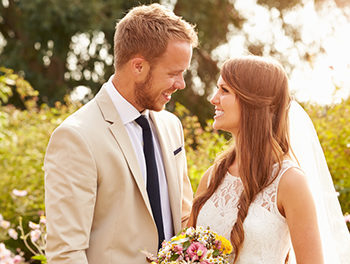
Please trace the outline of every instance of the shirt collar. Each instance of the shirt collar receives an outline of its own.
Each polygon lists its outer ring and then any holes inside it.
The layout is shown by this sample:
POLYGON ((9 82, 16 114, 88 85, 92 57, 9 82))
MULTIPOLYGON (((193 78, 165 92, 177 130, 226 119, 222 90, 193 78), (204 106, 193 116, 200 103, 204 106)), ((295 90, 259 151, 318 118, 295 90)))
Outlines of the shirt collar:
POLYGON ((149 117, 149 111, 148 109, 144 110, 140 115, 140 112, 121 95, 112 83, 113 75, 109 78, 109 79, 107 83, 105 83, 105 85, 107 92, 111 99, 115 108, 119 114, 120 117, 124 125, 133 121, 141 115, 146 115, 148 119, 149 117))

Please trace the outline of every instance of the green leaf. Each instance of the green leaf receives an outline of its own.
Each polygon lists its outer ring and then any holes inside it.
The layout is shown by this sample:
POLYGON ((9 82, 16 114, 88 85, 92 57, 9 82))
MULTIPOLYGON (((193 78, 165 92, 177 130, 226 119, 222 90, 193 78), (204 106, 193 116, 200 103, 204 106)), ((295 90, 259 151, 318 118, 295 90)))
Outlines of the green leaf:
POLYGON ((183 246, 183 250, 186 251, 190 245, 191 244, 190 241, 185 241, 187 242, 184 242, 183 246))
POLYGON ((216 257, 220 255, 220 251, 217 249, 215 249, 213 253, 213 256, 216 257))
POLYGON ((43 255, 35 255, 37 256, 33 256, 32 259, 41 261, 42 264, 46 264, 47 262, 47 260, 45 256, 43 255))
POLYGON ((179 254, 175 254, 171 256, 170 261, 174 261, 177 260, 178 256, 179 258, 179 254))

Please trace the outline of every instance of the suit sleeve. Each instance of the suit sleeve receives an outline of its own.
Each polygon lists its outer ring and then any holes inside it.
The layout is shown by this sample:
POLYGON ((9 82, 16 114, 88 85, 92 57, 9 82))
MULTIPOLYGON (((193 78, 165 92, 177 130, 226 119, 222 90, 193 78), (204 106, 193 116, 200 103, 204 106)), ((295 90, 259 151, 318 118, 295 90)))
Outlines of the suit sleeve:
POLYGON ((90 148, 86 141, 74 128, 68 127, 59 127, 54 132, 50 140, 45 157, 44 167, 45 171, 45 202, 47 221, 47 241, 46 254, 48 258, 48 263, 53 264, 66 263, 83 264, 87 264, 86 250, 89 245, 90 232, 92 224, 94 208, 96 198, 97 182, 97 171, 94 159, 90 148))
MULTIPOLYGON (((182 228, 186 227, 188 221, 190 216, 192 206, 193 196, 193 192, 188 174, 186 157, 185 152, 185 148, 184 150, 183 161, 184 163, 182 175, 183 175, 182 182, 182 211, 181 224, 182 228)), ((182 125, 180 121, 179 122, 180 132, 182 144, 184 147, 184 137, 182 125)))

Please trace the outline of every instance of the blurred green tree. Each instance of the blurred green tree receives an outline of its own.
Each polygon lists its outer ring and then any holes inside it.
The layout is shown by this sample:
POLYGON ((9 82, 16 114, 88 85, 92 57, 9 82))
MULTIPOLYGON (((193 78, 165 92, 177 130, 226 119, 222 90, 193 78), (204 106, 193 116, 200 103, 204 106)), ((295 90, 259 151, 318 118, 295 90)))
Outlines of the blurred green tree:
POLYGON ((135 5, 150 2, 140 0, 134 1, 126 0, 122 1, 68 0, 39 0, 23 1, 9 0, 0 2, 0 31, 6 42, 0 57, 2 64, 23 74, 30 83, 34 84, 40 93, 40 101, 53 105, 56 100, 62 101, 65 95, 78 85, 84 85, 90 87, 94 93, 105 80, 113 71, 112 60, 106 59, 106 55, 111 49, 115 24, 118 18, 122 17, 125 11, 135 5), (85 43, 79 43, 81 47, 73 44, 79 41, 85 41, 85 43), (102 69, 103 73, 96 74, 102 69))
MULTIPOLYGON (((102 1, 88 0, 52 0, 48 1, 42 0, 21 1, 15 0, 0 1, 0 32, 6 44, 0 50, 0 63, 15 70, 33 84, 40 93, 39 102, 44 102, 52 106, 56 100, 63 101, 64 96, 77 86, 83 85, 91 88, 93 95, 97 92, 101 85, 113 72, 113 38, 115 23, 133 6, 160 1, 132 0, 106 0, 102 1)), ((198 116, 200 122, 204 126, 212 111, 208 99, 217 80, 219 71, 218 60, 212 53, 217 47, 227 42, 229 34, 235 30, 240 31, 244 22, 247 18, 242 16, 234 6, 237 1, 223 0, 210 0, 192 1, 180 0, 174 1, 164 0, 160 2, 166 5, 173 5, 174 12, 197 26, 201 46, 195 50, 192 66, 185 77, 188 88, 174 95, 175 99, 187 107, 190 111, 198 116)), ((271 9, 279 10, 279 14, 283 19, 283 11, 300 4, 300 0, 285 0, 281 1, 273 0, 259 0, 259 4, 271 9)), ((250 41, 248 33, 245 37, 248 50, 254 54, 261 54, 265 44, 250 41)), ((286 25, 286 34, 298 39, 297 29, 293 29, 292 25, 286 25)), ((167 106, 170 111, 174 110, 175 105, 172 103, 167 106)), ((14 96, 10 102, 20 105, 14 96)), ((272 49, 271 53, 277 52, 272 49)))

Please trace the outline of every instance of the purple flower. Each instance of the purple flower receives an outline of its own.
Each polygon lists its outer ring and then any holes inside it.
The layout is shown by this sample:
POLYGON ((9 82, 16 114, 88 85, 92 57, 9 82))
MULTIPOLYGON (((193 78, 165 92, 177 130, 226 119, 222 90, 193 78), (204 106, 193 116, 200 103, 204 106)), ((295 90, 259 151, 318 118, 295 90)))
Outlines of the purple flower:
POLYGON ((193 242, 186 251, 190 260, 200 260, 202 256, 206 254, 207 250, 207 249, 204 245, 199 242, 193 242))

